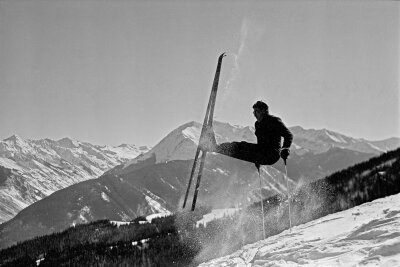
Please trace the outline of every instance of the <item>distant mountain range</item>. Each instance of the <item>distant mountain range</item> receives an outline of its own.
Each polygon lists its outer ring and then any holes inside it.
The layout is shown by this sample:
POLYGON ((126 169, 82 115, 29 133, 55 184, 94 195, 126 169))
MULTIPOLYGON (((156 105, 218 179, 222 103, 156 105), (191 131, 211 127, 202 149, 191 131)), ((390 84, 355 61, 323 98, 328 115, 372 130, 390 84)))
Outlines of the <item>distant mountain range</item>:
POLYGON ((379 141, 371 141, 360 138, 353 138, 325 129, 318 130, 312 129, 304 129, 301 127, 298 126, 290 128, 294 136, 294 149, 297 154, 302 154, 307 152, 311 152, 317 154, 325 152, 332 148, 339 148, 351 150, 353 151, 371 154, 379 154, 396 148, 400 146, 400 138, 394 137, 379 141))
MULTIPOLYGON (((347 149, 352 151, 376 155, 400 146, 400 138, 392 138, 379 141, 371 141, 349 137, 326 129, 318 130, 311 129, 307 130, 299 126, 289 128, 295 137, 291 148, 294 153, 298 155, 302 155, 307 153, 318 154, 324 153, 333 148, 347 149)), ((189 122, 179 127, 166 136, 162 141, 152 148, 149 152, 144 154, 125 164, 124 168, 132 164, 134 164, 149 158, 155 156, 157 163, 174 160, 183 160, 192 159, 199 139, 201 124, 196 122, 189 122)), ((221 143, 231 141, 245 141, 255 143, 254 127, 233 126, 227 123, 215 122, 214 127, 217 143, 221 143)))
POLYGON ((36 140, 25 140, 16 135, 14 135, 0 142, 0 223, 9 220, 24 208, 56 191, 69 186, 73 184, 98 177, 111 168, 148 151, 147 146, 140 147, 124 144, 116 147, 93 145, 89 143, 66 138, 56 141, 48 139, 36 140))
MULTIPOLYGON (((97 179, 88 180, 60 190, 26 208, 11 220, 0 226, 0 248, 32 237, 59 231, 77 223, 92 221, 106 218, 112 220, 131 220, 140 215, 178 210, 181 205, 202 125, 196 122, 189 122, 175 129, 150 150, 111 169, 97 179)), ((294 187, 297 182, 308 182, 324 176, 370 158, 385 151, 394 149, 400 146, 400 138, 393 138, 381 141, 370 141, 348 137, 328 130, 306 130, 300 127, 293 127, 294 140, 291 157, 288 163, 288 173, 290 185, 294 187)), ((260 195, 258 174, 253 164, 216 154, 208 154, 200 190, 198 203, 216 208, 245 206, 259 199, 260 195)), ((275 194, 286 194, 286 184, 282 173, 283 165, 281 161, 273 166, 264 166, 261 173, 263 184, 262 196, 266 197, 275 194)), ((254 129, 250 127, 233 126, 226 123, 214 122, 217 142, 234 141, 243 141, 255 142, 254 129)))
MULTIPOLYGON (((333 172, 365 160, 373 156, 396 148, 400 146, 400 138, 392 138, 379 141, 371 141, 349 137, 326 129, 318 130, 311 129, 307 130, 299 126, 290 128, 294 136, 293 144, 291 148, 292 152, 288 165, 289 177, 295 180, 303 178, 307 180, 312 180, 321 178, 333 172)), ((193 159, 198 142, 201 128, 201 124, 196 122, 189 122, 177 128, 170 133, 148 152, 110 171, 115 174, 122 173, 128 173, 133 170, 149 164, 151 165, 176 160, 186 160, 193 159)), ((227 123, 215 122, 214 127, 217 143, 221 143, 231 141, 239 141, 256 142, 253 127, 233 126, 227 123)), ((277 164, 274 167, 282 171, 284 166, 277 164)))

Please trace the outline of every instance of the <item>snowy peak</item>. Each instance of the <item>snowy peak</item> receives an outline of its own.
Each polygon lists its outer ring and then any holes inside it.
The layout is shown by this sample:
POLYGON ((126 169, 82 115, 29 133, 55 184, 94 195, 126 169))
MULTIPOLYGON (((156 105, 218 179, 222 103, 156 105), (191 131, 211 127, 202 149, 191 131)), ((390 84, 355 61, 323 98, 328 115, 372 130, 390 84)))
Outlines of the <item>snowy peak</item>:
POLYGON ((117 147, 119 148, 129 148, 136 147, 134 145, 126 144, 122 144, 117 147))
POLYGON ((334 132, 332 132, 326 129, 323 129, 324 135, 334 142, 337 143, 344 143, 344 144, 348 143, 349 140, 350 139, 342 135, 338 134, 334 132), (344 139, 346 138, 347 140, 344 139))
MULTIPOLYGON (((126 163, 124 167, 155 157, 157 163, 165 162, 173 160, 186 160, 193 159, 196 148, 199 141, 200 135, 202 128, 202 124, 192 121, 179 127, 171 132, 154 147, 150 151, 127 163, 126 163)), ((229 124, 216 121, 215 120, 213 125, 216 138, 218 143, 237 141, 255 142, 254 129, 249 127, 237 126, 233 126, 229 124)))
POLYGON ((24 140, 17 135, 15 134, 3 140, 6 142, 9 142, 13 143, 24 142, 22 141, 24 140))
POLYGON ((61 146, 67 148, 76 148, 80 146, 80 142, 77 141, 69 138, 63 138, 57 141, 57 143, 61 146))
POLYGON ((198 137, 199 139, 201 128, 201 124, 193 122, 191 122, 181 126, 174 130, 164 138, 154 147, 148 152, 125 164, 125 168, 126 167, 137 162, 146 160, 150 158, 155 158, 157 163, 165 162, 172 160, 180 160, 191 159, 196 148, 198 137))
POLYGON ((8 150, 12 150, 17 151, 20 153, 29 153, 29 152, 31 149, 30 144, 17 135, 13 135, 9 137, 0 142, 0 153, 3 151, 8 150))
POLYGON ((299 126, 295 126, 297 127, 292 127, 291 129, 295 137, 303 138, 312 140, 317 141, 329 143, 341 143, 346 144, 350 142, 355 139, 346 136, 326 129, 305 129, 299 126))
POLYGON ((392 138, 380 141, 370 141, 363 139, 354 138, 332 131, 325 129, 321 129, 317 130, 313 129, 305 129, 299 126, 290 128, 294 136, 293 146, 298 154, 303 154, 307 152, 311 152, 317 154, 325 152, 332 148, 343 148, 359 152, 366 153, 379 154, 396 148, 400 146, 400 138, 392 138))

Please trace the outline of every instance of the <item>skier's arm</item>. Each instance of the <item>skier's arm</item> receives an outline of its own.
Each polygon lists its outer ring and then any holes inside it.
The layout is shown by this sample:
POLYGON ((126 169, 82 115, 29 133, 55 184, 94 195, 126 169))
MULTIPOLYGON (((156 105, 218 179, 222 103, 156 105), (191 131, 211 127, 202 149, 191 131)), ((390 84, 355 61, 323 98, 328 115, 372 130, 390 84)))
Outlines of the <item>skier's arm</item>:
POLYGON ((285 126, 283 122, 279 119, 278 121, 279 127, 281 134, 281 135, 284 139, 284 141, 282 147, 282 148, 286 148, 289 149, 292 143, 293 137, 293 136, 289 129, 285 126))

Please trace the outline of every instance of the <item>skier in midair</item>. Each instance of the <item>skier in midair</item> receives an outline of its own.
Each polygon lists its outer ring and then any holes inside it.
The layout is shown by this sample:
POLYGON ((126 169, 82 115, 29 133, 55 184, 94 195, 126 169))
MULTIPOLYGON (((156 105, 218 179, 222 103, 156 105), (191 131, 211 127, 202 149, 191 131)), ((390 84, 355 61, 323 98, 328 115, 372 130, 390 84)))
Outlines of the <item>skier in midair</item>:
POLYGON ((292 142, 293 136, 289 129, 283 123, 280 118, 270 115, 268 105, 262 101, 257 101, 253 106, 253 113, 256 119, 255 126, 255 134, 257 138, 257 144, 245 142, 230 142, 219 144, 216 143, 215 135, 212 128, 207 129, 206 137, 202 140, 201 139, 200 147, 205 150, 218 153, 242 160, 254 163, 259 170, 260 165, 271 165, 277 162, 281 156, 281 158, 286 161, 290 153, 290 147, 292 142), (284 140, 281 146, 281 140, 282 136, 284 140))

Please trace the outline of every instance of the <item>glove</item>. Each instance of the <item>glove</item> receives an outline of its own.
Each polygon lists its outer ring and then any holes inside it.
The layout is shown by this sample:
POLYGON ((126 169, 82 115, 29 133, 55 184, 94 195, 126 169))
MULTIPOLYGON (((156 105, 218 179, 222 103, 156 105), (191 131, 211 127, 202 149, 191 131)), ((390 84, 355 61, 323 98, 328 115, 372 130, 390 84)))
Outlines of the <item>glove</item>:
POLYGON ((290 155, 290 151, 289 148, 282 148, 280 152, 280 155, 282 159, 286 161, 289 155, 290 155))

